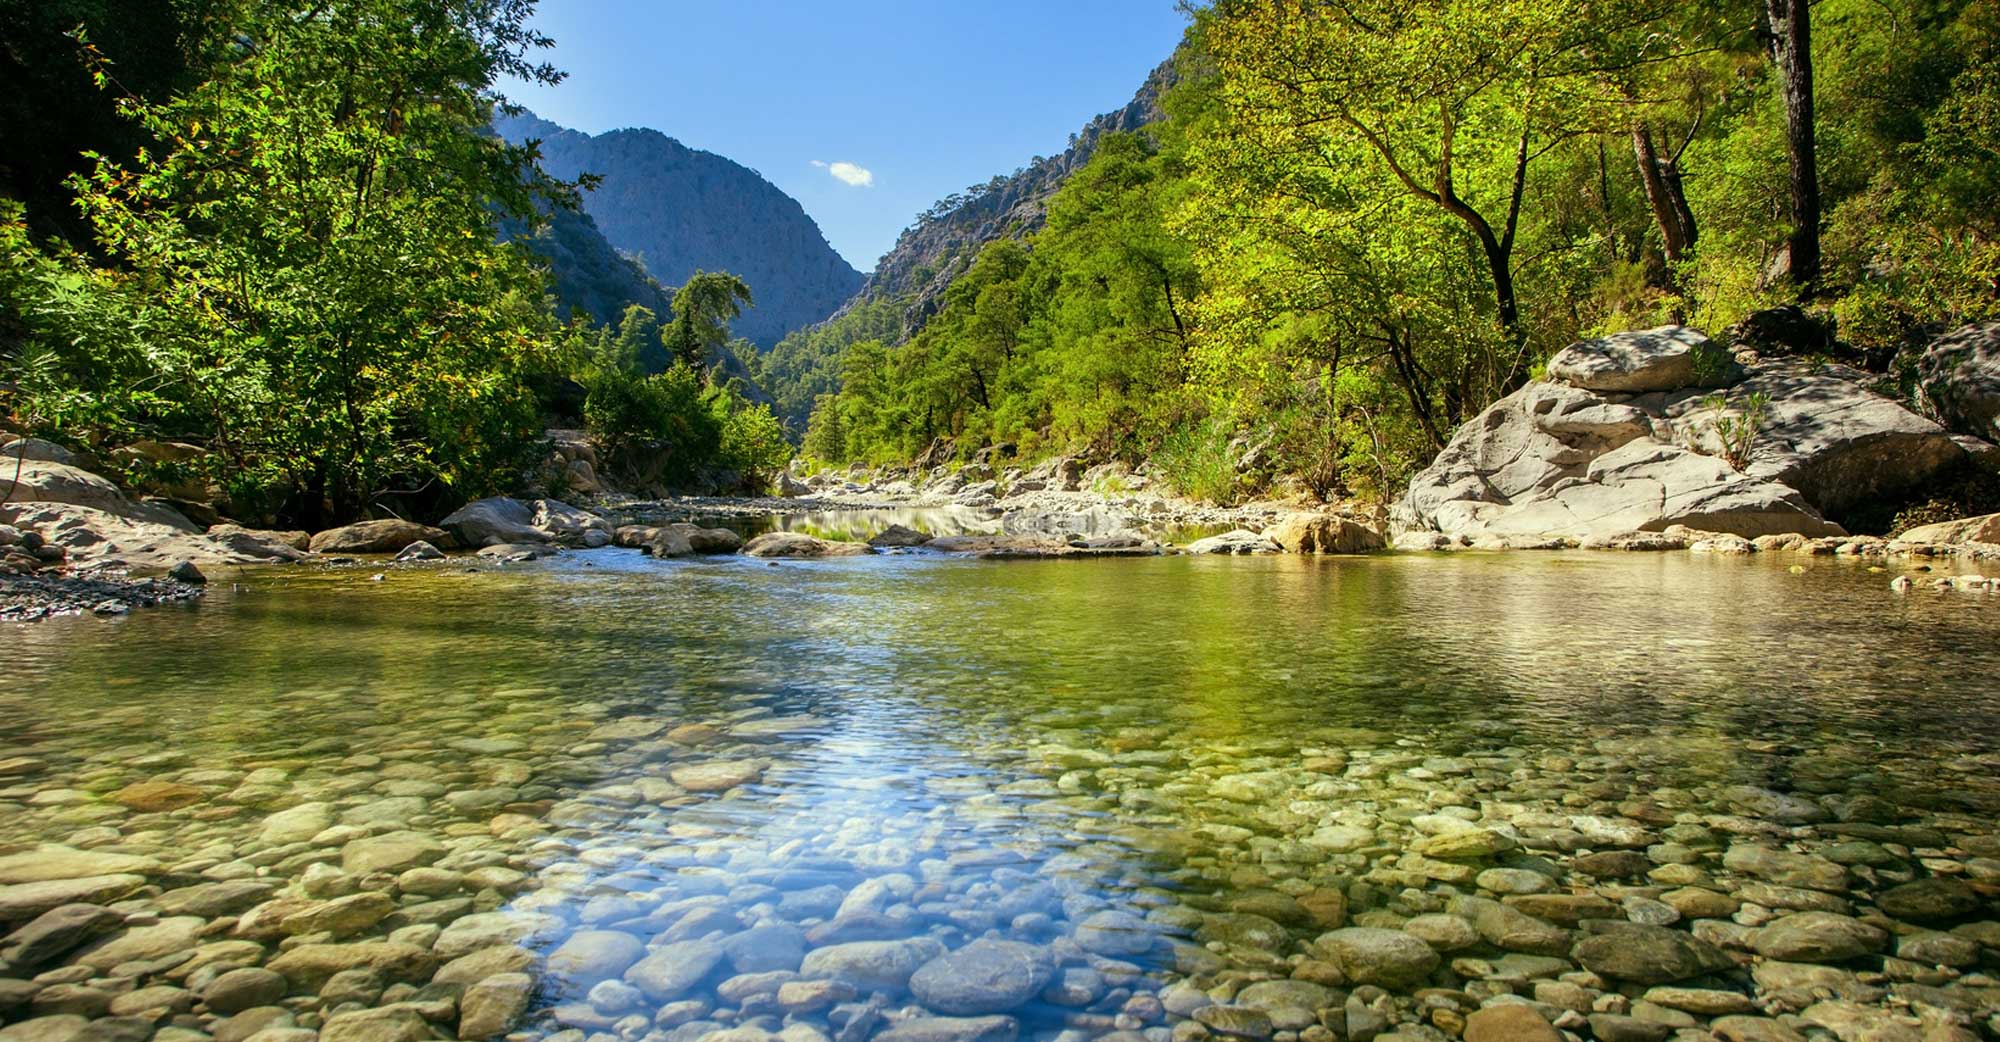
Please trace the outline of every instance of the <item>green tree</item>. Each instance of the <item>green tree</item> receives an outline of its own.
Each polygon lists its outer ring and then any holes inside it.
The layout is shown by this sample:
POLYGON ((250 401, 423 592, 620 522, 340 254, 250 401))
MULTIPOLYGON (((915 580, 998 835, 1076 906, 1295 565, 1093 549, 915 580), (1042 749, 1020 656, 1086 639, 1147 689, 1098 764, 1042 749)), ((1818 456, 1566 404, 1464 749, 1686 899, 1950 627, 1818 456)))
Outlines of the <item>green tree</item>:
POLYGON ((674 293, 672 298, 673 318, 662 333, 663 341, 673 359, 698 370, 705 368, 709 356, 724 346, 729 340, 728 324, 739 316, 743 307, 753 305, 750 289, 739 277, 728 273, 697 271, 674 293))
MULTIPOLYGON (((531 0, 355 0, 300 10, 273 0, 243 0, 230 10, 231 51, 203 83, 162 101, 126 95, 120 103, 161 147, 130 157, 99 155, 93 172, 72 182, 99 244, 120 266, 104 276, 134 308, 156 383, 174 388, 216 452, 237 474, 272 474, 293 518, 312 525, 355 516, 386 488, 436 483, 461 496, 507 481, 537 420, 525 378, 543 363, 551 332, 539 278, 493 235, 494 213, 532 216, 534 155, 485 133, 502 75, 554 83, 559 74, 530 55, 549 42, 527 28, 531 0)), ((113 69, 98 67, 99 86, 119 91, 113 69)))

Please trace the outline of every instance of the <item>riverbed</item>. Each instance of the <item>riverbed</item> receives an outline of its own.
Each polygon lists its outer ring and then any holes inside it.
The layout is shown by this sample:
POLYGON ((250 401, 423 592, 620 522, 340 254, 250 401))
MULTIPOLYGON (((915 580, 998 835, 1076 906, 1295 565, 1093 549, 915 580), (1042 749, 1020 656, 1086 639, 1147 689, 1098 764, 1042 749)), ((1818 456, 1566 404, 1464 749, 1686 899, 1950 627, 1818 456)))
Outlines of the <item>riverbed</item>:
POLYGON ((1854 560, 1561 553, 987 563, 918 553, 816 561, 649 557, 607 548, 518 565, 255 569, 216 578, 204 600, 111 619, 73 618, 8 629, 0 704, 0 919, 14 925, 76 900, 111 910, 0 973, 4 1042, 102 1038, 178 1042, 414 1042, 431 1036, 815 1042, 1249 1038, 1299 1042, 1460 1036, 1481 1007, 1520 1005, 1576 1038, 1939 1039, 1994 1030, 2000 960, 2000 603, 1983 591, 1901 594, 1854 560))

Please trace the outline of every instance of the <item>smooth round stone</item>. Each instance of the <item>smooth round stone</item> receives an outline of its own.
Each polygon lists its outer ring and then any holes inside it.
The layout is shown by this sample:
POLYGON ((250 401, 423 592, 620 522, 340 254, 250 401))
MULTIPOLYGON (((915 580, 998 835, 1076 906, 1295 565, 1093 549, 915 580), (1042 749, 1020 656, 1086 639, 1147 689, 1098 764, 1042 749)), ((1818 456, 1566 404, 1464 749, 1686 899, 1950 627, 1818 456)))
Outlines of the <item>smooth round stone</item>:
POLYGON ((1144 954, 1152 949, 1157 940, 1157 932, 1154 926, 1138 916, 1126 911, 1113 909, 1095 912, 1076 925, 1075 942, 1088 952, 1113 957, 1129 957, 1144 954))
POLYGON ((1480 941, 1479 933, 1472 923, 1458 916, 1445 914, 1427 914, 1415 917, 1403 924, 1403 931, 1421 940, 1437 951, 1444 952, 1455 951, 1472 946, 1480 941))
POLYGON ((274 1005, 287 994, 286 978, 276 972, 258 967, 247 967, 228 971, 216 977, 202 992, 203 1000, 211 1011, 226 1015, 234 1014, 256 1007, 274 1005))
POLYGON ((1976 965, 1980 957, 1980 944, 1972 939, 1944 933, 1926 932, 1904 936, 1898 941, 1896 952, 1898 958, 1926 965, 1962 968, 1976 965))
POLYGON ((1473 1012, 1466 1018, 1463 1035, 1465 1042, 1562 1042, 1562 1035, 1539 1013, 1529 1005, 1519 1002, 1508 1002, 1487 1006, 1473 1012))
POLYGON ((1245 987, 1234 997, 1234 1005, 1262 1011, 1270 1015, 1273 1026, 1285 1030, 1299 1030, 1316 1023, 1318 1011, 1339 1006, 1342 996, 1332 988, 1308 981, 1287 979, 1255 982, 1245 987))
POLYGON ((1888 937, 1881 929, 1851 917, 1829 912, 1800 912, 1777 920, 1757 932, 1753 942, 1757 951, 1768 958, 1798 962, 1837 962, 1880 951, 1887 943, 1888 937))
POLYGON ((1620 923, 1616 928, 1585 938, 1572 950, 1572 957, 1592 972, 1617 980, 1643 984, 1667 984, 1734 966, 1733 961, 1722 951, 1688 933, 1667 927, 1620 923))
POLYGON ((1051 960, 1044 950, 1030 944, 1000 940, 979 940, 925 963, 910 977, 909 988, 918 1001, 938 1012, 957 1015, 972 1015, 1008 1012, 1025 1004, 1046 986, 1051 976, 1051 960))
POLYGON ((1214 1033, 1222 1036, 1255 1039, 1269 1038, 1274 1032, 1272 1018, 1264 1011, 1240 1005, 1225 1005, 1218 1004, 1201 1007, 1193 1013, 1193 1018, 1214 1033))
POLYGON ((1925 924, 1947 924, 1973 915, 1980 907, 1979 895, 1970 885, 1958 880, 1932 877, 1900 885, 1881 892, 1875 899, 1876 904, 1883 912, 1896 919, 1925 924))
POLYGON ((875 991, 899 992, 907 987, 911 977, 921 966, 942 954, 942 946, 934 939, 925 937, 901 941, 857 941, 817 948, 807 953, 799 969, 804 978, 844 981, 863 993, 875 991))
POLYGON ((1541 873, 1523 869, 1503 868, 1492 868, 1479 873, 1474 881, 1480 888, 1504 895, 1539 894, 1553 889, 1556 881, 1541 873))
POLYGON ((604 980, 591 987, 587 995, 587 1000, 592 1009, 599 1013, 607 1015, 617 1015, 637 1008, 645 1002, 645 995, 635 987, 621 980, 604 980))
POLYGON ((1439 953, 1418 937, 1397 930, 1363 927, 1351 927, 1322 934, 1315 944, 1354 984, 1372 984, 1395 990, 1412 988, 1422 983, 1440 963, 1439 953))
POLYGON ((622 932, 601 930, 581 930, 571 935, 548 957, 546 965, 550 973, 573 981, 590 982, 617 977, 645 955, 645 945, 639 938, 622 932))

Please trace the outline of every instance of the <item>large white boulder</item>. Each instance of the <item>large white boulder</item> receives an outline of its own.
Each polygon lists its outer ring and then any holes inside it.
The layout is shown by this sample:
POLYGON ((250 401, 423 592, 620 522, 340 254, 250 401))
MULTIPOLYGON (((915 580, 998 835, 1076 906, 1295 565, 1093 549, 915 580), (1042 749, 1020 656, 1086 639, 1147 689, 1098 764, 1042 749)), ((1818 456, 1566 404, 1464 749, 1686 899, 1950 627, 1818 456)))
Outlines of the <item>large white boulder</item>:
POLYGON ((235 564, 295 560, 304 556, 279 534, 255 532, 231 526, 211 537, 179 513, 164 506, 132 500, 117 486, 101 476, 68 465, 44 460, 28 460, 21 464, 19 482, 11 481, 15 467, 8 465, 0 475, 0 489, 6 492, 0 504, 0 522, 38 532, 46 542, 63 547, 71 565, 87 568, 167 569, 186 560, 198 564, 235 564))
POLYGON ((1726 350, 1698 331, 1679 326, 1666 326, 1648 330, 1627 332, 1576 343, 1553 356, 1546 369, 1550 379, 1591 391, 1634 393, 1675 390, 1681 388, 1723 386, 1741 376, 1741 368, 1726 350))
POLYGON ((1864 374, 1841 367, 1790 363, 1746 370, 1703 356, 1714 346, 1692 330, 1668 328, 1580 343, 1558 354, 1548 368, 1553 380, 1529 383, 1464 425, 1430 466, 1415 476, 1391 515, 1398 529, 1468 540, 1557 538, 1588 542, 1627 532, 1659 532, 1673 526, 1752 537, 1775 534, 1834 535, 1843 531, 1825 518, 1872 500, 1904 494, 1966 459, 1964 447, 1936 424, 1867 389, 1864 374), (1763 398, 1762 421, 1747 464, 1740 472, 1722 459, 1716 420, 1746 412, 1754 395, 1763 398))

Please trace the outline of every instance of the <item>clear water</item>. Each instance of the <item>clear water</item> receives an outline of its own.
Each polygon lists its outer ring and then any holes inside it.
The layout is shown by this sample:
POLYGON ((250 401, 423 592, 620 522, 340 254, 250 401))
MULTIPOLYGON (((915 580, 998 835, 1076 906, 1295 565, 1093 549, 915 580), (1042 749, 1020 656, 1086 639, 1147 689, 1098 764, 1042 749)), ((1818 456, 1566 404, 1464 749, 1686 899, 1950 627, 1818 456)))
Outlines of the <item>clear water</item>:
MULTIPOLYGON (((1682 815, 1725 815, 1724 786, 1751 785, 1830 801, 1862 793, 1890 801, 1907 823, 1990 839, 2000 804, 2000 600, 1979 593, 1892 595, 1885 576, 1833 559, 1594 554, 1422 555, 993 563, 911 555, 771 563, 738 558, 659 560, 605 549, 509 568, 294 569, 246 572, 196 605, 17 627, 5 633, 0 757, 33 756, 45 769, 0 780, 0 851, 50 841, 157 856, 166 887, 246 874, 286 886, 310 861, 340 861, 310 841, 275 851, 258 836, 266 815, 315 799, 372 833, 404 828, 439 838, 451 864, 505 864, 527 874, 520 886, 457 896, 520 914, 544 954, 581 928, 616 929, 650 943, 780 925, 820 943, 929 936, 949 950, 985 935, 1035 944, 1083 982, 1076 996, 1015 1007, 1025 1037, 1165 1028, 1139 997, 1187 976, 1284 968, 1330 923, 1299 911, 1328 890, 1346 894, 1348 922, 1424 912, 1424 899, 1366 880, 1409 841, 1412 815, 1503 806, 1615 817, 1645 803, 1682 815), (1157 939, 1142 951, 1079 944, 1078 924, 1107 911, 1132 912, 1157 939), (200 801, 165 813, 128 810, 106 795, 147 779, 191 784, 200 801), (755 778, 724 792, 688 791, 676 770, 746 762, 755 778), (1334 823, 1368 830, 1375 839, 1347 850, 1310 842, 1334 823), (1281 933, 1246 929, 1230 912, 1264 915, 1281 933)), ((582 1001, 593 980, 546 977, 526 1028, 672 1037, 681 1025, 778 1024, 772 1004, 721 995, 722 965, 675 999, 593 1014, 582 1001), (642 1021, 680 1000, 697 1003, 649 1028, 642 1021)))

